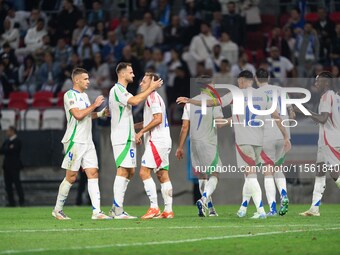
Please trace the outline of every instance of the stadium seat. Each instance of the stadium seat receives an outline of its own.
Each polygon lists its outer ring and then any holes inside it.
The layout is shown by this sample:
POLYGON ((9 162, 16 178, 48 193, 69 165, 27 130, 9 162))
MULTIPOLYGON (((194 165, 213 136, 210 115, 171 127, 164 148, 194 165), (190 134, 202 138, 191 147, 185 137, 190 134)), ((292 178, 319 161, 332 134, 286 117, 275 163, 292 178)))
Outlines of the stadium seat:
POLYGON ((39 109, 27 109, 29 110, 24 110, 20 112, 21 120, 21 129, 24 130, 39 130, 40 128, 40 117, 41 113, 39 109))
POLYGON ((47 129, 54 129, 63 130, 65 126, 65 114, 63 109, 59 109, 57 108, 55 109, 47 109, 43 111, 42 118, 42 129, 46 130, 47 129))
POLYGON ((33 97, 33 102, 32 106, 35 107, 50 107, 52 106, 52 102, 53 94, 52 92, 44 91, 38 91, 40 92, 36 92, 33 97))
POLYGON ((329 18, 335 23, 340 23, 340 12, 332 12, 331 14, 330 12, 329 18))
POLYGON ((16 127, 16 110, 12 109, 2 109, 0 113, 1 118, 0 119, 1 130, 5 130, 9 128, 9 126, 13 126, 16 127))
POLYGON ((28 108, 28 104, 27 100, 29 99, 29 94, 26 92, 12 92, 11 94, 10 92, 9 99, 8 108, 11 109, 25 110, 28 108))
POLYGON ((313 23, 316 23, 319 19, 319 15, 316 13, 309 13, 305 15, 305 21, 313 23))
POLYGON ((64 107, 64 95, 66 92, 64 91, 62 91, 58 93, 57 98, 58 99, 57 102, 56 106, 60 107, 64 107))

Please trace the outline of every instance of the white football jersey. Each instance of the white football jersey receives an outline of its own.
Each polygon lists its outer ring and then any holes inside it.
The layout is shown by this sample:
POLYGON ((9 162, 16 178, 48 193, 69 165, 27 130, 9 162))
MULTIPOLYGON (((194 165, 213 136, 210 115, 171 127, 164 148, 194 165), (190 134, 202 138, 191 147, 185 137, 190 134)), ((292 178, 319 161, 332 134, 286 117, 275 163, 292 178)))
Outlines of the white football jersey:
MULTIPOLYGON (((283 121, 284 120, 290 119, 288 115, 282 115, 281 106, 281 87, 268 84, 266 84, 259 88, 259 90, 261 90, 268 96, 270 103, 269 101, 270 106, 269 107, 272 105, 273 101, 273 91, 276 90, 278 99, 278 104, 276 110, 279 114, 283 121)), ((269 139, 283 139, 283 136, 281 132, 276 123, 277 122, 269 121, 265 121, 264 130, 264 139, 268 140, 269 139)), ((290 138, 290 131, 289 127, 286 127, 286 130, 290 138)), ((267 118, 265 119, 272 119, 270 115, 265 117, 267 118)), ((287 94, 286 97, 288 96, 287 94)))
POLYGON ((110 89, 109 100, 109 107, 111 115, 111 139, 112 145, 116 145, 125 144, 129 141, 135 141, 135 134, 133 118, 132 111, 132 106, 128 104, 128 101, 133 95, 129 93, 123 85, 117 83, 110 89))
MULTIPOLYGON (((187 103, 184 107, 182 118, 182 120, 190 120, 190 137, 191 141, 197 141, 213 145, 217 145, 217 129, 213 127, 213 120, 219 118, 223 118, 222 110, 220 106, 216 107, 207 107, 207 111, 206 115, 202 115, 201 106, 197 106, 187 103)), ((202 99, 200 95, 197 96, 192 99, 198 100, 202 99)))
POLYGON ((318 108, 319 114, 326 112, 330 114, 325 124, 319 124, 319 136, 318 147, 326 145, 324 137, 326 137, 328 143, 333 147, 340 147, 340 96, 333 91, 330 90, 323 94, 320 100, 319 109, 318 108))
POLYGON ((82 143, 86 144, 88 143, 92 143, 92 122, 91 113, 79 121, 75 119, 70 110, 74 108, 81 110, 85 109, 91 105, 88 97, 86 93, 82 93, 73 89, 69 89, 64 95, 64 107, 66 115, 67 124, 67 128, 64 136, 61 142, 65 143, 69 141, 78 143, 82 143))
MULTIPOLYGON (((236 144, 241 145, 250 145, 261 146, 263 145, 264 129, 264 124, 259 120, 265 121, 265 116, 258 116, 250 111, 248 104, 248 89, 242 89, 244 96, 244 114, 236 114, 232 116, 233 124, 232 122, 235 132, 235 136, 236 144)), ((263 91, 258 90, 251 88, 252 92, 252 96, 253 104, 254 108, 258 110, 266 110, 270 108, 268 96, 263 93, 263 91)))
POLYGON ((169 126, 167 118, 166 108, 163 100, 159 94, 154 90, 147 98, 145 102, 144 108, 143 119, 143 127, 147 126, 153 119, 153 115, 158 113, 162 113, 162 123, 155 127, 151 131, 144 133, 144 142, 152 141, 155 144, 162 146, 165 148, 171 148, 172 143, 169 126))

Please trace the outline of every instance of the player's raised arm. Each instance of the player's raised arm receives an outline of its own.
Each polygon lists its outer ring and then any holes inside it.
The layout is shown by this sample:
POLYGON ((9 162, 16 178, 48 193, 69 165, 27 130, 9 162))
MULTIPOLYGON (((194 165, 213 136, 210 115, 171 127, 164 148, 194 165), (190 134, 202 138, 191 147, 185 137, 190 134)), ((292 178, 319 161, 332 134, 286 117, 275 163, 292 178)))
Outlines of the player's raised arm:
MULTIPOLYGON (((183 97, 178 97, 176 101, 178 105, 179 104, 184 104, 189 103, 197 106, 201 106, 202 105, 202 101, 200 100, 196 100, 191 98, 183 97)), ((210 107, 217 106, 221 104, 216 100, 209 99, 208 101, 207 99, 207 106, 210 107)))
POLYGON ((135 106, 144 101, 147 97, 149 95, 155 90, 162 86, 163 82, 163 80, 162 79, 154 80, 154 77, 153 77, 149 88, 135 96, 132 97, 127 101, 129 105, 135 106))

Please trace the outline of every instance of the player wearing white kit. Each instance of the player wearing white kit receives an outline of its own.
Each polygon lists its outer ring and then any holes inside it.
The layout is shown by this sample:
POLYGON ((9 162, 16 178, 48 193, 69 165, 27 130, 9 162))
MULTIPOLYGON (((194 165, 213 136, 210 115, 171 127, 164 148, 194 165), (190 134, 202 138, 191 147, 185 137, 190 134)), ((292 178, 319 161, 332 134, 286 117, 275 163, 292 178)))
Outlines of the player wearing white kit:
MULTIPOLYGON (((251 197, 253 198, 257 211, 252 218, 267 218, 262 203, 262 194, 260 186, 257 180, 255 165, 259 162, 259 158, 263 141, 263 128, 258 126, 261 124, 255 119, 259 119, 256 115, 250 112, 248 105, 249 100, 248 91, 252 90, 252 100, 255 108, 259 110, 264 110, 270 108, 267 98, 263 93, 252 88, 253 79, 253 75, 250 71, 244 70, 239 74, 237 82, 244 95, 245 105, 245 115, 233 115, 232 117, 235 133, 236 145, 235 143, 238 167, 243 169, 245 173, 245 181, 243 189, 243 198, 241 206, 237 214, 240 217, 244 217, 251 197)), ((290 148, 290 142, 286 131, 280 121, 276 121, 278 126, 285 138, 285 149, 287 152, 290 148)), ((222 103, 222 107, 232 103, 232 96, 230 92, 221 98, 222 103)), ((200 101, 184 98, 178 98, 177 103, 192 103, 200 106, 200 101)), ((213 100, 207 100, 207 106, 211 106, 215 104, 219 105, 220 103, 213 100)), ((275 119, 281 120, 277 112, 273 112, 272 117, 275 119)))
MULTIPOLYGON (((172 210, 172 195, 173 191, 171 182, 169 176, 169 156, 172 143, 170 135, 170 131, 164 102, 160 95, 154 90, 147 98, 144 105, 143 122, 135 124, 135 129, 141 129, 136 135, 136 143, 141 145, 141 137, 144 135, 145 150, 141 162, 140 176, 144 184, 145 191, 150 200, 150 207, 146 213, 140 218, 144 219, 159 218, 173 218, 174 214, 172 210), (161 184, 161 191, 165 206, 164 210, 161 214, 158 204, 156 185, 151 175, 152 170, 156 173, 158 179, 161 184)), ((142 92, 148 89, 152 80, 159 80, 159 75, 152 73, 145 73, 140 85, 142 92)))
MULTIPOLYGON (((339 167, 340 163, 340 97, 337 91, 334 91, 333 82, 333 75, 329 72, 322 72, 316 77, 315 86, 321 94, 321 97, 318 110, 319 114, 309 111, 313 115, 309 116, 315 121, 319 123, 319 134, 317 158, 317 169, 313 193, 312 203, 310 209, 300 214, 302 216, 320 216, 320 212, 319 208, 321 204, 321 201, 326 184, 326 172, 333 167, 339 167)), ((338 188, 340 188, 340 179, 337 173, 329 172, 335 181, 338 188)))
POLYGON ((93 210, 92 219, 112 219, 102 212, 100 208, 100 193, 98 183, 98 163, 97 156, 92 137, 92 119, 109 115, 108 111, 104 109, 98 113, 93 111, 104 102, 104 96, 98 96, 93 104, 91 104, 87 95, 84 91, 89 87, 89 76, 87 70, 80 68, 75 68, 72 72, 73 88, 66 92, 64 96, 64 105, 67 122, 67 127, 66 132, 62 140, 64 147, 65 155, 62 164, 62 168, 66 170, 66 176, 60 185, 59 188, 56 204, 52 214, 57 220, 69 220, 70 218, 64 214, 63 209, 64 204, 68 196, 70 188, 76 180, 80 166, 84 169, 88 179, 88 188, 93 210))
MULTIPOLYGON (((205 217, 205 209, 209 209, 209 216, 218 216, 212 202, 212 198, 211 197, 216 188, 218 181, 218 172, 214 171, 218 166, 222 166, 218 151, 217 134, 216 130, 213 126, 214 119, 222 119, 223 115, 221 107, 211 107, 207 109, 206 115, 202 115, 201 111, 201 107, 187 103, 184 107, 182 118, 183 122, 179 140, 179 145, 175 155, 179 160, 183 158, 184 154, 183 148, 190 126, 190 137, 191 159, 192 165, 195 169, 198 175, 200 192, 202 197, 196 203, 198 210, 198 216, 205 217), (199 173, 199 169, 208 170, 206 175, 203 171, 199 173)), ((200 95, 193 98, 195 100, 200 100, 201 96, 200 95)))
POLYGON ((129 181, 133 177, 136 165, 136 161, 135 157, 136 153, 135 132, 132 111, 132 107, 137 105, 145 100, 149 94, 153 92, 157 88, 161 86, 163 81, 160 79, 156 81, 152 80, 149 88, 135 96, 129 93, 126 88, 129 83, 133 82, 134 75, 132 67, 130 63, 121 62, 116 66, 116 71, 118 78, 117 82, 110 91, 109 100, 109 107, 111 114, 111 141, 117 169, 117 172, 113 187, 114 197, 113 204, 109 214, 116 219, 132 219, 136 217, 130 215, 124 211, 123 207, 124 197, 129 181))
MULTIPOLYGON (((284 216, 288 211, 288 206, 289 202, 287 192, 285 175, 281 171, 274 169, 275 166, 279 166, 283 164, 285 159, 284 142, 283 136, 276 124, 272 126, 272 122, 266 121, 264 127, 263 145, 261 155, 261 161, 263 165, 263 172, 265 176, 264 185, 267 199, 270 209, 267 216, 277 216, 276 201, 276 190, 275 183, 280 193, 281 201, 281 205, 279 211, 279 215, 284 216)), ((257 85, 268 97, 271 102, 273 101, 273 94, 276 90, 278 97, 278 102, 277 111, 281 113, 280 103, 281 87, 268 84, 269 78, 269 72, 261 68, 256 71, 255 80, 257 85)), ((289 110, 290 118, 295 118, 295 114, 292 107, 288 106, 289 110)), ((288 119, 288 116, 281 115, 281 119, 288 119)), ((289 128, 286 128, 288 135, 290 136, 289 128)))

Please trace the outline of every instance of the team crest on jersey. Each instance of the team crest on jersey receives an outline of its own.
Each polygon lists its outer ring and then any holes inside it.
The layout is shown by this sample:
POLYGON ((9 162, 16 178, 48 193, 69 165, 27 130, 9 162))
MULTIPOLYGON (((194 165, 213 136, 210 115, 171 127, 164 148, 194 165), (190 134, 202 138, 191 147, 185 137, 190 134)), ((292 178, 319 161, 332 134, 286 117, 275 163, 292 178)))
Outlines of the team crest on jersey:
POLYGON ((69 105, 73 105, 75 103, 72 99, 69 103, 71 104, 69 105))
POLYGON ((127 96, 129 95, 129 94, 128 92, 123 95, 127 96))

